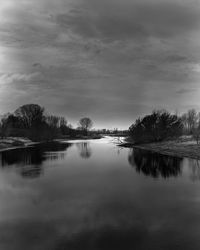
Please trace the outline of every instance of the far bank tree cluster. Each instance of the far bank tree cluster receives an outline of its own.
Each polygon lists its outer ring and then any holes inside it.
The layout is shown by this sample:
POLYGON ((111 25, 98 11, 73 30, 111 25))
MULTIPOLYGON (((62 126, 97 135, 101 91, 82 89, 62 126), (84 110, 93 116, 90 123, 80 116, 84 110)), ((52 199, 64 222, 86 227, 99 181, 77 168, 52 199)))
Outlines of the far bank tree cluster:
POLYGON ((71 137, 75 137, 78 135, 88 135, 89 130, 93 124, 90 118, 86 117, 79 120, 79 126, 77 129, 73 129, 71 125, 67 123, 66 119, 62 116, 48 115, 44 108, 36 104, 28 104, 22 106, 18 108, 15 112, 4 115, 1 119, 0 124, 0 136, 3 137, 13 136, 18 137, 26 137, 34 141, 42 141, 42 140, 46 141, 51 140, 55 138, 61 138, 67 136, 71 137))

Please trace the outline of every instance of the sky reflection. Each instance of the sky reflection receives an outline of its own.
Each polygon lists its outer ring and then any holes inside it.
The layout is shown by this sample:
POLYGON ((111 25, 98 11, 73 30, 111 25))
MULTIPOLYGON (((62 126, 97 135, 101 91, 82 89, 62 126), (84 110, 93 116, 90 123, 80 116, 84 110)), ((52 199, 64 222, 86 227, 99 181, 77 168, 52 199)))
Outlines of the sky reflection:
POLYGON ((66 147, 63 151, 50 149, 44 150, 44 159, 41 164, 35 165, 43 168, 39 178, 28 179, 18 173, 18 169, 28 169, 33 166, 19 161, 15 162, 12 161, 12 165, 4 165, 0 170, 0 249, 7 250, 19 250, 23 249, 38 250, 61 250, 65 249, 76 250, 85 249, 89 250, 126 249, 150 249, 154 250, 183 249, 189 249, 196 250, 200 248, 199 236, 200 226, 200 216, 199 212, 200 206, 200 181, 193 182, 191 178, 194 165, 188 159, 178 160, 165 158, 161 160, 145 154, 141 156, 133 155, 131 150, 126 148, 119 150, 108 138, 88 143, 77 146, 77 142, 66 147), (129 161, 134 162, 132 156, 138 158, 142 163, 139 173, 136 168, 140 165, 131 167, 129 161), (89 147, 93 151, 89 158, 82 158, 79 152, 87 152, 89 147), (151 167, 156 168, 157 178, 150 171, 146 173, 147 164, 151 167), (64 157, 45 158, 51 151, 53 155, 63 153, 64 157), (172 169, 171 163, 176 163, 172 169), (162 163, 165 170, 161 170, 162 163))

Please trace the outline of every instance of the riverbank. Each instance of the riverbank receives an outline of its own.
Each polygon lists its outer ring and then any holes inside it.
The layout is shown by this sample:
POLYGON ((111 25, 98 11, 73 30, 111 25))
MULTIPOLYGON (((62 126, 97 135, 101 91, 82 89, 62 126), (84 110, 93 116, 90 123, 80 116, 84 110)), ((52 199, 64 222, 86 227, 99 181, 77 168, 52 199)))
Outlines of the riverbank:
POLYGON ((56 141, 60 141, 65 140, 63 141, 70 140, 86 140, 97 139, 101 139, 104 137, 101 135, 90 135, 86 136, 81 135, 77 136, 71 137, 66 136, 53 140, 56 141))
MULTIPOLYGON (((45 143, 44 141, 36 142, 34 142, 28 139, 29 138, 15 137, 9 137, 1 139, 0 140, 0 152, 15 149, 20 148, 33 146, 37 144, 45 143)), ((87 140, 96 139, 100 139, 103 137, 99 135, 95 135, 91 136, 86 136, 70 137, 55 139, 51 141, 55 141, 59 142, 63 141, 80 140, 87 140)))
POLYGON ((36 145, 34 144, 38 144, 38 142, 34 142, 28 139, 29 138, 15 137, 8 137, 6 138, 0 139, 0 152, 8 150, 12 150, 13 149, 26 147, 36 145))
POLYGON ((200 145, 198 145, 195 141, 190 138, 184 138, 186 139, 181 139, 173 141, 169 141, 154 143, 143 144, 135 145, 136 144, 130 142, 119 144, 119 146, 124 147, 134 148, 146 150, 158 153, 165 155, 167 155, 179 157, 184 157, 196 159, 200 160, 200 145))

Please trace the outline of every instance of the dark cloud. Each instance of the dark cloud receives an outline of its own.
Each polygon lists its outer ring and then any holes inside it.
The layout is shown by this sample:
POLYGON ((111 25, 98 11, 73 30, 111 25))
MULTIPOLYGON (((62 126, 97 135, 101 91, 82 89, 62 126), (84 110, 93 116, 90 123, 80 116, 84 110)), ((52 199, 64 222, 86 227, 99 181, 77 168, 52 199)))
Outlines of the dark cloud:
POLYGON ((180 63, 183 62, 183 63, 189 61, 187 57, 182 55, 169 55, 171 56, 167 56, 165 59, 166 62, 173 63, 178 63, 176 62, 180 63))
POLYGON ((74 10, 66 14, 57 15, 56 20, 61 27, 72 30, 74 32, 86 38, 98 38, 107 41, 120 40, 133 38, 134 39, 140 39, 154 36, 157 37, 164 38, 181 35, 188 32, 188 30, 192 30, 198 27, 200 19, 199 11, 190 5, 186 4, 181 4, 181 2, 164 2, 146 1, 142 2, 134 1, 122 4, 122 2, 116 1, 101 1, 101 4, 93 5, 90 1, 86 1, 87 3, 82 10, 74 10))
POLYGON ((93 16, 95 17, 90 16, 90 12, 77 13, 79 14, 67 15, 63 14, 58 16, 57 19, 58 24, 65 28, 70 29, 74 32, 86 38, 101 39, 106 42, 107 41, 120 40, 132 38, 138 38, 140 39, 147 36, 148 34, 143 27, 143 26, 138 23, 134 23, 134 21, 130 19, 125 19, 122 17, 114 15, 112 16, 108 16, 104 15, 100 16, 93 16))
POLYGON ((93 118, 97 122, 96 126, 112 126, 113 120, 117 126, 128 127, 135 118, 150 111, 155 108, 166 108, 170 110, 182 109, 188 106, 194 105, 198 106, 199 100, 200 60, 199 46, 200 32, 200 1, 172 0, 71 0, 34 0, 21 1, 17 4, 15 0, 2 0, 0 12, 0 61, 1 65, 0 74, 0 113, 10 111, 27 102, 38 103, 44 106, 51 112, 64 115, 76 125, 77 120, 84 114, 93 118), (191 98, 186 98, 188 94, 191 98))
POLYGON ((189 89, 181 88, 183 89, 179 89, 179 90, 175 92, 178 94, 185 94, 196 91, 196 89, 189 89))

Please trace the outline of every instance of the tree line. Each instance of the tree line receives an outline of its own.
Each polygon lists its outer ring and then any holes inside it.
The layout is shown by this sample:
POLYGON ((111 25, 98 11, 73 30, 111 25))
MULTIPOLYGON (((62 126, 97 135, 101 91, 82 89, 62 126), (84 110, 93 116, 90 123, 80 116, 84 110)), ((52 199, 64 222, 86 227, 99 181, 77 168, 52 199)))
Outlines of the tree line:
POLYGON ((78 128, 74 129, 67 121, 65 117, 52 115, 48 114, 45 109, 37 104, 27 104, 22 106, 17 109, 12 113, 4 114, 0 120, 0 136, 3 137, 13 136, 20 137, 26 137, 32 140, 37 141, 45 140, 46 141, 65 136, 74 137, 78 135, 88 135, 88 131, 92 128, 93 124, 92 120, 90 118, 86 117, 80 119, 78 128))
POLYGON ((179 116, 176 114, 172 114, 165 110, 154 111, 149 115, 147 115, 141 118, 139 117, 129 128, 129 134, 135 143, 140 143, 157 142, 169 139, 179 138, 182 135, 192 135, 198 144, 200 140, 200 112, 198 112, 194 109, 190 109, 185 113, 179 116))

